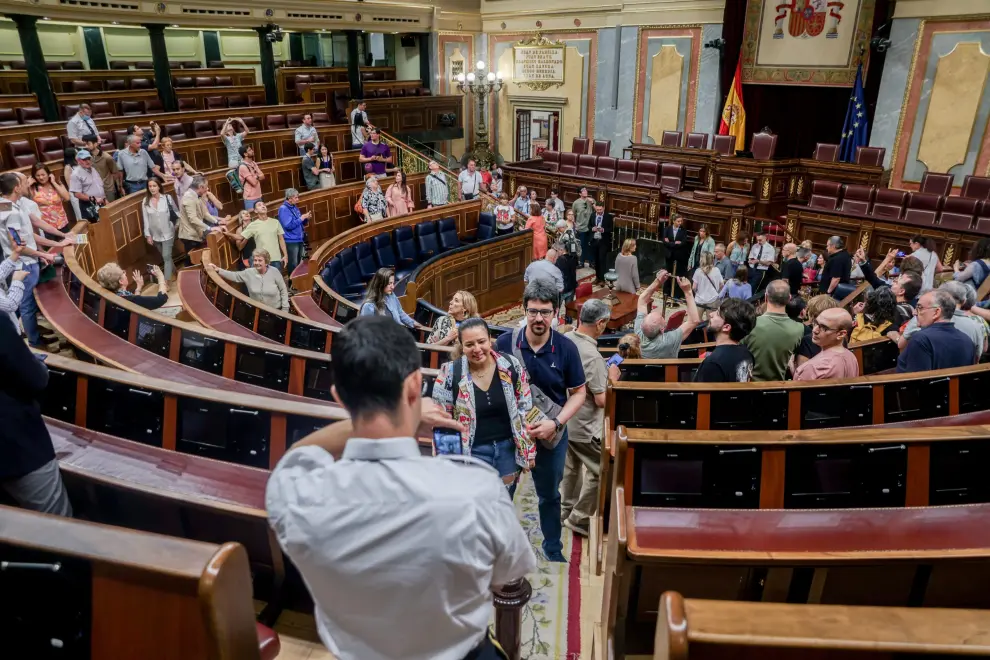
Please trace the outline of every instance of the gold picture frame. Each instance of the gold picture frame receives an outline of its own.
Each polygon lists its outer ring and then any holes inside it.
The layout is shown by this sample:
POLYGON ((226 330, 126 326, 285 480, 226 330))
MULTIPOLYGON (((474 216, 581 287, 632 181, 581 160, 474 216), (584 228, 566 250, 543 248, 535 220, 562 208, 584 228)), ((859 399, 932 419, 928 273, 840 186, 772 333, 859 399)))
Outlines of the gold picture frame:
POLYGON ((562 42, 554 41, 537 32, 532 38, 521 40, 513 45, 513 81, 535 91, 544 91, 551 88, 564 86, 566 67, 566 45, 562 42), (559 65, 560 73, 559 80, 555 78, 549 78, 544 80, 531 78, 523 79, 517 75, 518 67, 518 56, 520 52, 533 51, 552 51, 559 51, 559 65))

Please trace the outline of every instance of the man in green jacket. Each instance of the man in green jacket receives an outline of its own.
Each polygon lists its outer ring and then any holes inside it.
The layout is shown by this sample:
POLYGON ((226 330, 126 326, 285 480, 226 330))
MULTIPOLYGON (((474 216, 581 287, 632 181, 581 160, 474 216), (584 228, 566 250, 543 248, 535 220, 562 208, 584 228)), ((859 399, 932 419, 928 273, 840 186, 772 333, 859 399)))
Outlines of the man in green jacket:
POLYGON ((754 363, 752 377, 753 381, 784 381, 788 362, 803 338, 804 326, 800 323, 789 318, 786 313, 786 305, 790 298, 790 286, 786 280, 775 280, 768 285, 765 291, 766 311, 758 317, 754 330, 740 342, 749 349, 753 357, 754 363))

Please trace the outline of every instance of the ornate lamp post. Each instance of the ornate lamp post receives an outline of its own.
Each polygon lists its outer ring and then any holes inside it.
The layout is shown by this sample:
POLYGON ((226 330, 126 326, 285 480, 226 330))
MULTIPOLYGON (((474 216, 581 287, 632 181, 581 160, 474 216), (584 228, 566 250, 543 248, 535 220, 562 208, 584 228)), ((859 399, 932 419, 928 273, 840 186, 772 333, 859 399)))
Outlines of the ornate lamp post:
POLYGON ((486 105, 489 95, 498 93, 503 86, 503 73, 485 69, 489 67, 480 59, 476 64, 477 72, 461 73, 456 76, 457 89, 463 93, 470 93, 478 100, 480 111, 480 118, 476 131, 473 151, 469 153, 478 163, 480 167, 494 165, 497 161, 497 156, 491 149, 489 144, 488 131, 485 121, 486 105))

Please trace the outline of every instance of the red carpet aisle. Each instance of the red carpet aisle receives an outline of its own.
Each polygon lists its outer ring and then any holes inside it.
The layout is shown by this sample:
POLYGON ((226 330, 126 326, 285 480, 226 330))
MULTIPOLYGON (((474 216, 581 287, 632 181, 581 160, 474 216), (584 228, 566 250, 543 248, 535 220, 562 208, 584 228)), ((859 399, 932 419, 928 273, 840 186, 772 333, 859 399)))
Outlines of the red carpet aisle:
MULTIPOLYGON (((574 535, 567 528, 563 529, 564 554, 569 560, 567 564, 548 562, 544 559, 541 547, 543 537, 540 528, 536 493, 531 476, 527 473, 522 476, 516 493, 515 504, 522 525, 537 555, 538 571, 529 577, 533 590, 532 598, 523 613, 521 657, 533 660, 579 660, 582 656, 581 639, 581 574, 583 539, 574 535)), ((591 657, 589 647, 583 657, 591 657)))

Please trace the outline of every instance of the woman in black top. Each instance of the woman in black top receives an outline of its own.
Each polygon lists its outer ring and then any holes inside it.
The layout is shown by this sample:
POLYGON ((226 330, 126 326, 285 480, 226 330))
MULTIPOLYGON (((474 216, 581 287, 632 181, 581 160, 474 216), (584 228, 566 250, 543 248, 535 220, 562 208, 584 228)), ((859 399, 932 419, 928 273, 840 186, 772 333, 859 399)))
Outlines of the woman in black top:
POLYGON ((135 294, 130 293, 127 289, 129 284, 126 272, 116 262, 109 262, 99 269, 96 274, 96 280, 102 287, 125 298, 130 302, 150 310, 154 310, 163 306, 168 301, 168 282, 160 268, 156 265, 149 267, 155 277, 159 288, 157 295, 138 295, 143 288, 144 281, 140 271, 135 269, 132 273, 135 285, 135 294))

